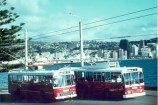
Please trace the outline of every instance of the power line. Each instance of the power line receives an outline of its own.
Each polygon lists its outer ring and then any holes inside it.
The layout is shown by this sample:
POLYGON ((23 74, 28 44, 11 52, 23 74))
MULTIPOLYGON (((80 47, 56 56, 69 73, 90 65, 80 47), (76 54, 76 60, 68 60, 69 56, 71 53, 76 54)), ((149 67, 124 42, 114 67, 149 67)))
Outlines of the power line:
MULTIPOLYGON (((84 40, 85 41, 90 41, 94 40, 99 41, 109 39, 116 39, 127 38, 134 37, 147 36, 153 36, 158 35, 157 33, 151 33, 153 34, 150 33, 148 34, 144 34, 130 35, 124 36, 110 37, 106 37, 98 39, 84 40)), ((49 42, 51 41, 46 41, 49 42)))
MULTIPOLYGON (((158 35, 158 34, 154 33, 156 34, 147 34, 135 35, 122 36, 112 37, 107 37, 99 39, 92 39, 95 40, 99 40, 112 39, 118 39, 123 38, 136 37, 145 36, 149 36, 158 35)), ((87 39, 86 41, 88 41, 87 39)))
POLYGON ((137 13, 149 10, 156 8, 157 8, 157 6, 155 7, 148 8, 146 9, 140 10, 133 12, 128 13, 116 16, 104 19, 92 22, 90 22, 82 25, 86 25, 95 23, 103 21, 112 19, 125 16, 137 13))
POLYGON ((131 20, 140 18, 149 16, 157 14, 158 13, 151 13, 153 14, 149 14, 136 17, 126 19, 113 22, 105 24, 98 25, 86 28, 82 29, 84 30, 97 27, 108 25, 122 22, 131 20))
MULTIPOLYGON (((113 22, 99 25, 94 26, 86 28, 81 29, 84 30, 85 30, 97 27, 108 25, 122 22, 136 19, 145 17, 157 14, 158 13, 153 13, 151 14, 143 15, 136 17, 125 19, 113 22)), ((71 33, 79 31, 78 28, 77 30, 65 32, 58 34, 53 35, 53 36, 66 34, 69 33, 71 33)), ((48 36, 44 36, 39 38, 32 39, 35 40, 43 38, 52 37, 52 35, 50 36, 49 34, 48 36)))
POLYGON ((56 31, 50 32, 45 33, 32 36, 33 37, 37 37, 41 35, 45 35, 58 32, 70 29, 77 28, 79 26, 72 26, 72 27, 61 29, 56 31))
MULTIPOLYGON (((153 7, 145 9, 140 10, 133 12, 127 13, 120 15, 108 18, 96 21, 83 24, 82 23, 83 26, 86 25, 92 24, 103 21, 112 19, 125 16, 137 13, 149 10, 156 8, 158 7, 156 6, 157 7, 153 7)), ((41 35, 45 35, 54 33, 62 31, 71 29, 79 27, 77 26, 72 26, 72 27, 61 29, 56 31, 50 32, 45 33, 32 36, 33 37, 37 37, 41 35)))
MULTIPOLYGON (((58 34, 53 35, 54 36, 56 36, 66 34, 75 32, 79 31, 78 28, 77 30, 65 32, 58 34)), ((50 36, 49 34, 49 36, 45 36, 38 38, 32 39, 35 40, 43 38, 52 37, 52 35, 50 36)))

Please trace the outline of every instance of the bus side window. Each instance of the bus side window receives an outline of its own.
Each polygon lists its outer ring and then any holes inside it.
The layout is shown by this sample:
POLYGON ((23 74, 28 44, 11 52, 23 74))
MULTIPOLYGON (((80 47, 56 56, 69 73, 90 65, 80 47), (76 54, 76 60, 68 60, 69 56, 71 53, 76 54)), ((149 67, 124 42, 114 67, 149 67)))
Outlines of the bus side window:
POLYGON ((86 72, 86 80, 89 81, 93 81, 93 72, 86 72))
POLYGON ((139 74, 139 82, 141 83, 145 82, 144 81, 143 73, 141 71, 139 74))
POLYGON ((33 76, 31 74, 28 79, 29 83, 33 83, 34 81, 33 76))
POLYGON ((122 75, 120 72, 112 72, 111 75, 111 82, 118 82, 118 83, 122 82, 121 74, 122 75))
POLYGON ((74 71, 74 80, 76 83, 77 79, 77 71, 74 71))
POLYGON ((85 80, 85 72, 81 71, 78 71, 77 76, 78 80, 85 80))
POLYGON ((42 84, 46 81, 45 80, 44 76, 40 75, 39 76, 39 83, 42 84))
POLYGON ((45 75, 45 80, 46 84, 51 84, 52 82, 52 76, 48 75, 46 77, 45 75))
POLYGON ((72 75, 65 75, 66 81, 66 85, 72 85, 71 76, 72 75))
POLYGON ((71 76, 72 85, 75 85, 75 77, 76 76, 72 75, 71 76))
POLYGON ((12 82, 12 75, 8 75, 8 81, 9 83, 12 82))
POLYGON ((18 75, 13 75, 12 78, 12 82, 15 83, 18 81, 17 76, 18 75))
POLYGON ((117 74, 114 72, 112 72, 111 75, 111 82, 116 82, 117 78, 117 74))
POLYGON ((109 72, 105 72, 104 75, 105 82, 110 82, 111 80, 111 73, 109 72))
POLYGON ((23 83, 27 83, 28 81, 28 76, 27 75, 23 75, 22 77, 23 79, 23 83))
POLYGON ((21 83, 22 81, 22 75, 18 75, 18 82, 21 83))
POLYGON ((122 82, 122 76, 123 75, 119 74, 117 76, 117 82, 122 82))
POLYGON ((124 83, 125 85, 125 81, 123 75, 121 75, 123 85, 124 83))
POLYGON ((39 83, 39 79, 38 76, 34 76, 34 83, 36 83, 34 84, 39 83))
POLYGON ((94 81, 102 81, 102 73, 100 72, 95 72, 94 75, 94 81))

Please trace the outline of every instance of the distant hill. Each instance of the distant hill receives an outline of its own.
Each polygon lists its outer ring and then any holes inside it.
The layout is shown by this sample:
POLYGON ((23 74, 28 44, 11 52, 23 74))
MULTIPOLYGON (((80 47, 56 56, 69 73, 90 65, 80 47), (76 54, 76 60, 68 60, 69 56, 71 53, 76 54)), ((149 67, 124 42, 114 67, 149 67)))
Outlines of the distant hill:
MULTIPOLYGON (((158 43, 158 38, 151 38, 153 39, 145 40, 144 39, 145 44, 150 43, 158 43)), ((140 41, 130 41, 131 44, 136 44, 140 43, 140 41)))

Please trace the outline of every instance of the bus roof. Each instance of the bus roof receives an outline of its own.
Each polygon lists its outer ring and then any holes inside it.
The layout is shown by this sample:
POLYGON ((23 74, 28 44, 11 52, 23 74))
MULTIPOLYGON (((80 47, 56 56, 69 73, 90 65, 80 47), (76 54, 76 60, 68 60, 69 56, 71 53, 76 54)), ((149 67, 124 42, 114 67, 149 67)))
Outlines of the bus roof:
POLYGON ((61 72, 72 71, 70 67, 65 67, 61 68, 57 70, 22 70, 12 71, 8 72, 8 76, 10 74, 25 75, 52 75, 54 73, 61 72))
POLYGON ((80 71, 93 72, 124 72, 137 71, 141 71, 143 70, 139 68, 141 67, 123 67, 109 68, 98 68, 88 67, 90 68, 84 67, 73 67, 72 70, 76 71, 80 71))
POLYGON ((54 71, 52 69, 51 71, 41 70, 32 71, 28 70, 29 71, 25 70, 21 70, 23 71, 12 71, 8 72, 8 74, 12 74, 23 75, 29 75, 27 74, 32 75, 49 75, 50 74, 51 76, 54 71))

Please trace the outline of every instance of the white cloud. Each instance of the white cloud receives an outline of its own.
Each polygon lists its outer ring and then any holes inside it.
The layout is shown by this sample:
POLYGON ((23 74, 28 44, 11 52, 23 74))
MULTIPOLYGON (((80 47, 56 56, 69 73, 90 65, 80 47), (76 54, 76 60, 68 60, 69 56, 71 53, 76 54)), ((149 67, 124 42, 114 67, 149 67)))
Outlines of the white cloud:
MULTIPOLYGON (((54 11, 51 7, 47 8, 49 5, 51 0, 8 0, 9 4, 17 8, 15 9, 20 16, 20 22, 23 22, 27 24, 25 24, 25 28, 27 28, 30 35, 31 36, 36 35, 40 35, 46 33, 53 32, 50 34, 46 34, 42 36, 53 36, 51 37, 45 38, 45 40, 56 41, 64 41, 79 40, 79 32, 70 33, 66 34, 62 34, 57 36, 52 35, 68 32, 75 30, 76 30, 80 29, 77 27, 74 29, 70 29, 66 31, 64 30, 59 32, 53 33, 55 31, 67 28, 74 26, 78 26, 78 23, 79 19, 75 17, 69 15, 69 12, 75 13, 74 10, 73 6, 69 5, 64 6, 65 10, 58 10, 54 11)), ((91 29, 83 30, 83 36, 84 40, 91 40, 104 38, 109 37, 113 37, 127 35, 131 35, 135 33, 142 32, 147 32, 153 29, 153 27, 145 27, 148 25, 142 26, 136 26, 136 23, 129 24, 132 26, 122 23, 121 24, 107 25, 99 27, 96 27, 91 29)), ((103 19, 98 16, 99 18, 94 17, 90 17, 88 20, 83 18, 82 23, 83 25, 87 21, 92 22, 103 19)), ((83 26, 83 29, 86 28, 99 25, 108 23, 108 21, 102 21, 92 24, 83 26)), ((55 6, 55 3, 52 5, 55 6)))
POLYGON ((45 8, 42 7, 49 5, 47 4, 49 4, 49 0, 25 0, 27 1, 21 0, 8 0, 9 5, 14 6, 16 9, 17 10, 22 12, 22 14, 29 15, 35 15, 39 14, 37 15, 44 13, 45 12, 45 8))

